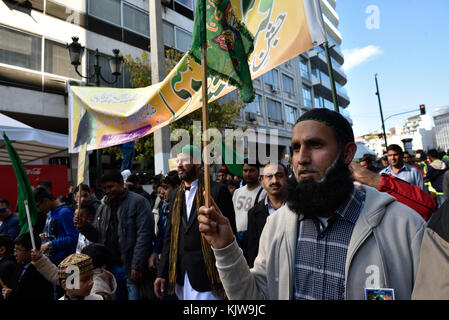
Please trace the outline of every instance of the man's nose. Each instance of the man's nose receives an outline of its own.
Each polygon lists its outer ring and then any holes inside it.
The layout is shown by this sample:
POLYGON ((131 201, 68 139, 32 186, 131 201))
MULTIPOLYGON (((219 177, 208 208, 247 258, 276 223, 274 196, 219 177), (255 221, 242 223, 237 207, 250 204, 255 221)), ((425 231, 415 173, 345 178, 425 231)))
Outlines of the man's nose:
POLYGON ((300 149, 298 154, 297 156, 297 160, 299 164, 306 164, 310 163, 311 159, 310 155, 310 151, 308 150, 309 149, 304 147, 300 149))

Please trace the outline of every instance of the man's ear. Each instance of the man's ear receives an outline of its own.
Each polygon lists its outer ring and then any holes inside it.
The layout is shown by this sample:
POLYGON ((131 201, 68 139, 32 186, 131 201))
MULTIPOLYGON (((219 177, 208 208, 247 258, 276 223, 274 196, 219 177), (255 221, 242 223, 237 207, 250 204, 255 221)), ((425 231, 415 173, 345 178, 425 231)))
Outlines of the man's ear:
POLYGON ((349 165, 352 161, 354 157, 357 150, 357 146, 354 142, 350 142, 346 144, 343 150, 343 155, 344 163, 347 165, 349 165))
POLYGON ((62 280, 61 281, 61 286, 64 290, 65 292, 66 288, 66 280, 64 279, 62 280))

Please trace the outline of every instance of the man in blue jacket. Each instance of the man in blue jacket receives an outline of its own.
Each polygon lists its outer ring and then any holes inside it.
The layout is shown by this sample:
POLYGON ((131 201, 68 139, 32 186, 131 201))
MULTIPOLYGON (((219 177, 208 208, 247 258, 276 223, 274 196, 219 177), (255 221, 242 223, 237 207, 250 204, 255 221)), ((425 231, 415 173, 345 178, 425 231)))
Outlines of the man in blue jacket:
POLYGON ((39 211, 42 212, 47 212, 47 221, 43 231, 45 232, 41 237, 43 243, 40 250, 45 253, 52 262, 57 265, 67 256, 75 252, 79 233, 73 223, 73 209, 66 205, 61 205, 48 191, 43 188, 37 188, 34 192, 35 201, 39 211))
POLYGON ((10 210, 9 201, 3 198, 0 198, 0 220, 2 223, 0 226, 0 234, 4 233, 9 235, 13 240, 18 236, 20 231, 20 227, 18 221, 18 216, 10 210))

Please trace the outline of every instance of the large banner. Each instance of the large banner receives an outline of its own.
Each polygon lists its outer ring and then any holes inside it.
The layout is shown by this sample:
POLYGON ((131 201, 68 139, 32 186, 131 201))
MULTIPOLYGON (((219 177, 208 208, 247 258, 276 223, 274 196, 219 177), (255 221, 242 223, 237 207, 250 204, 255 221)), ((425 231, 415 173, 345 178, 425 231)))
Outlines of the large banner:
MULTIPOLYGON (((87 143, 87 151, 122 144, 142 137, 194 111, 202 106, 201 97, 201 77, 202 67, 186 54, 163 81, 145 88, 125 89, 71 86, 69 93, 69 115, 70 153, 78 152, 83 144, 87 143)), ((326 41, 326 37, 319 0, 231 0, 235 16, 246 25, 247 29, 254 35, 254 50, 249 60, 251 75, 253 79, 306 51, 326 41)), ((208 77, 208 97, 210 102, 223 96, 236 88, 215 77, 208 77)), ((220 0, 208 0, 210 6, 220 0)), ((227 13, 217 12, 218 15, 227 13)))

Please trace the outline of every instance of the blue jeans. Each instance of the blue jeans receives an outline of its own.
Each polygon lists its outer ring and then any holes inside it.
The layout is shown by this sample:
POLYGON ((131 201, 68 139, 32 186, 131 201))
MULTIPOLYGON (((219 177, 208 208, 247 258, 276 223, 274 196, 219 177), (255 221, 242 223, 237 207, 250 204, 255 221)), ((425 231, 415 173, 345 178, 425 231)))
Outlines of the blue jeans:
POLYGON ((117 289, 113 300, 141 300, 138 286, 129 279, 128 278, 124 269, 122 266, 113 266, 108 269, 114 276, 116 280, 117 284, 117 289))
POLYGON ((120 171, 126 170, 127 169, 132 170, 134 154, 134 147, 135 141, 131 141, 120 146, 123 158, 121 166, 120 171))

